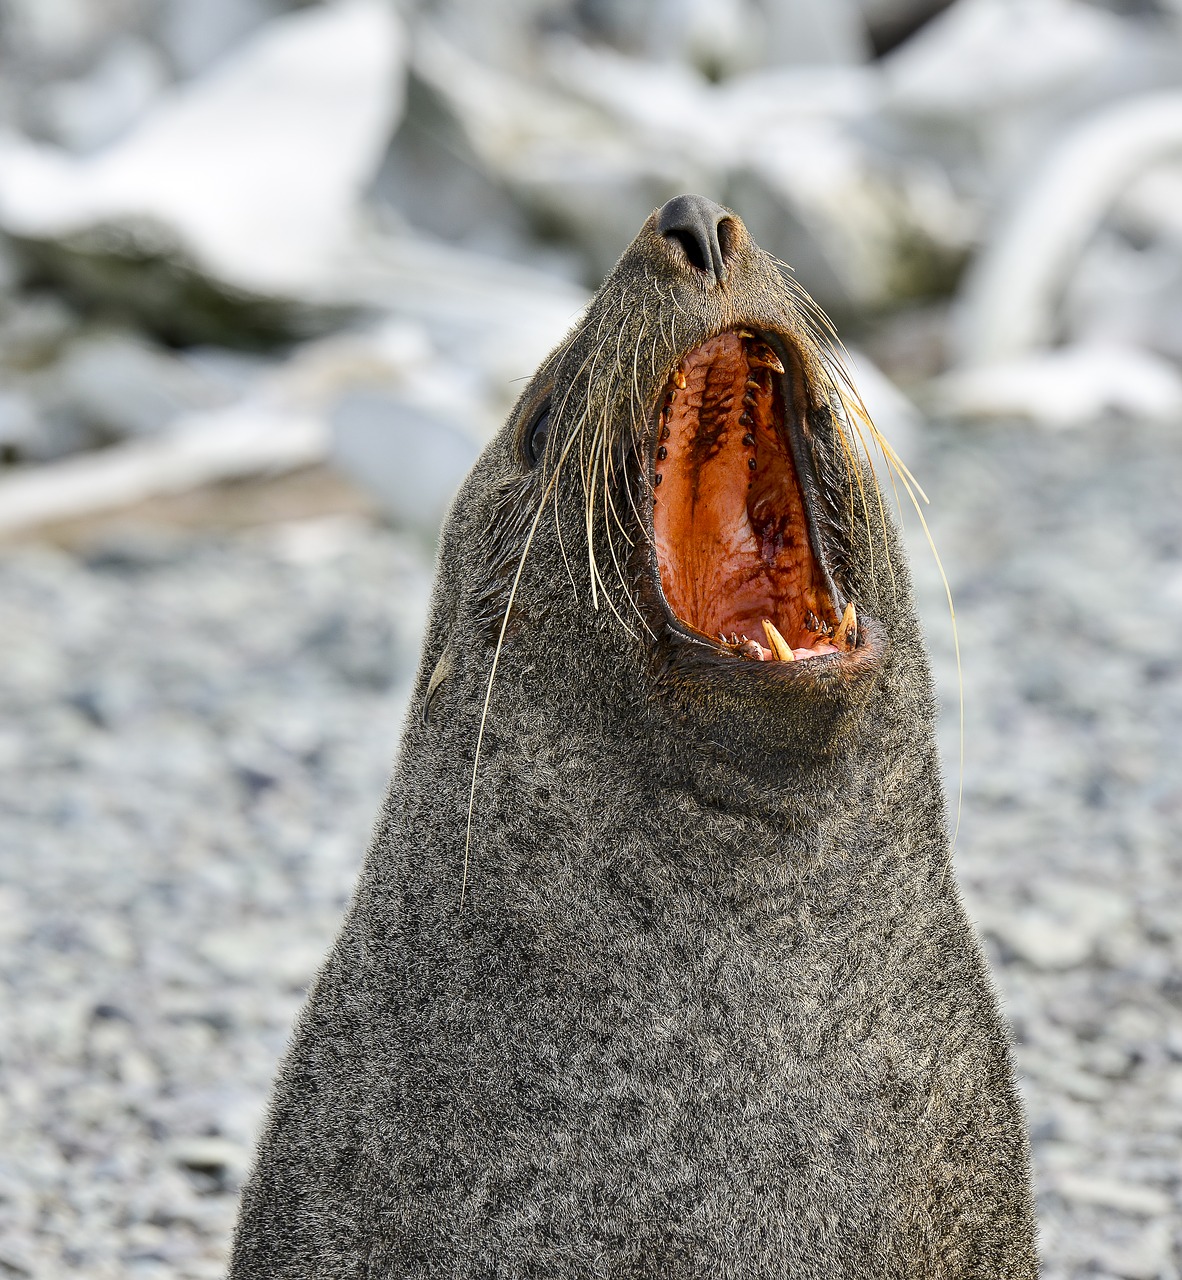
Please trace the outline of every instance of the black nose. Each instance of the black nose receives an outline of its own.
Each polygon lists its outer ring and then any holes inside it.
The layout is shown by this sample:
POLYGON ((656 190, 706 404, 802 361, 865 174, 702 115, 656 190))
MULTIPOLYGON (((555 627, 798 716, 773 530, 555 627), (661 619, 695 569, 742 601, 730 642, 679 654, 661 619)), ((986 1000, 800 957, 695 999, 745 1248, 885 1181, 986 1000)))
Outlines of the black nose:
POLYGON ((681 195, 668 201, 658 212, 657 230, 664 236, 679 243, 690 263, 719 284, 727 277, 726 261, 731 249, 729 231, 732 217, 727 210, 707 198, 697 195, 681 195))

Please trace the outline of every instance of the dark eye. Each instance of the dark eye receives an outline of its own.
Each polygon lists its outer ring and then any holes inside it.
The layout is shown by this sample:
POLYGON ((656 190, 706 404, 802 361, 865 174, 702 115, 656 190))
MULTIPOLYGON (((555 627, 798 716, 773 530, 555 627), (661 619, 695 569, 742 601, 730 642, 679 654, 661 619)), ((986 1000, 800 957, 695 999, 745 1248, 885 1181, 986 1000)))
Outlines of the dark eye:
POLYGON ((528 429, 526 436, 526 452, 531 466, 536 465, 545 452, 550 426, 550 404, 547 400, 536 414, 528 429))

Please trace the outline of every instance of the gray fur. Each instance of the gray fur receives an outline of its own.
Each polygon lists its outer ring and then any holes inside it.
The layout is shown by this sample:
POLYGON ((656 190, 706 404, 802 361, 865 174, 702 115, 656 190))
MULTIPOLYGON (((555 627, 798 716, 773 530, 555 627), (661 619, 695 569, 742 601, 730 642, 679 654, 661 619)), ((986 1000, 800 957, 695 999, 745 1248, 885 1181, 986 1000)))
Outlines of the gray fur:
POLYGON ((684 1280, 1026 1279, 1037 1275, 1027 1141, 1007 1044, 984 960, 954 886, 933 724, 935 706, 902 552, 863 466, 864 505, 840 447, 834 395, 800 298, 737 223, 729 280, 717 287, 688 266, 648 221, 568 339, 548 359, 459 492, 443 534, 432 614, 399 759, 350 912, 298 1023, 242 1205, 231 1280, 357 1280, 380 1277, 674 1277, 684 1280), (798 688, 702 659, 703 648, 670 639, 652 602, 655 567, 643 535, 655 404, 680 356, 709 335, 745 323, 794 336, 818 469, 830 494, 836 575, 881 654, 858 679, 798 688), (598 424, 616 474, 612 509, 598 492, 591 533, 602 582, 593 608, 583 473, 598 424), (465 874, 466 821, 475 745, 502 619, 532 520, 547 492, 504 635, 479 762, 470 855, 465 874), (528 467, 520 439, 538 402, 553 388, 552 429, 544 464, 528 467), (625 598, 621 577, 656 636, 651 639, 625 598))

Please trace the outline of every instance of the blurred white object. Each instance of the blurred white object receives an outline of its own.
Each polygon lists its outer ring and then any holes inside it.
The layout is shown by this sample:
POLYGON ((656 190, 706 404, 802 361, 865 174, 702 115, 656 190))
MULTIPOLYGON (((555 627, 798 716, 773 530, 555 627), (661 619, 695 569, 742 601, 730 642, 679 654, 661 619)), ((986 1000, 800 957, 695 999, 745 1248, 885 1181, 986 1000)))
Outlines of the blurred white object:
POLYGON ((1075 86, 1102 64, 1122 38, 1122 23, 1113 15, 1074 0, 957 0, 883 61, 890 105, 900 111, 944 119, 972 119, 984 112, 1023 106, 1075 86))
POLYGON ((645 53, 656 62, 671 62, 711 72, 716 79, 745 67, 760 56, 749 36, 752 26, 751 0, 655 0, 648 6, 649 16, 645 53))
POLYGON ((415 63, 448 101, 477 154, 524 201, 538 205, 589 251, 594 268, 605 271, 651 209, 681 190, 696 190, 737 208, 760 245, 790 261, 805 285, 825 305, 846 309, 881 305, 902 297, 925 296, 952 277, 976 229, 939 164, 920 155, 889 153, 868 134, 882 94, 878 71, 864 65, 800 66, 738 75, 716 86, 684 61, 646 61, 568 39, 550 41, 543 55, 558 109, 539 96, 531 103, 518 86, 499 85, 443 39, 420 36, 415 63))
MULTIPOLYGON (((476 57, 430 22, 420 22, 416 31, 413 64, 416 75, 432 89, 483 170, 509 189, 519 204, 552 226, 560 226, 583 248, 596 272, 606 272, 652 210, 680 191, 711 187, 701 180, 710 167, 710 147, 690 157, 681 145, 646 146, 655 119, 669 121, 677 114, 662 107, 651 111, 632 103, 649 117, 640 130, 633 121, 626 126, 590 101, 573 96, 563 86, 512 76, 476 57)), ((692 109, 693 74, 666 76, 657 70, 657 85, 666 86, 675 78, 683 82, 677 97, 696 122, 702 113, 692 109)), ((560 62, 552 79, 561 78, 560 62)))
POLYGON ((29 448, 37 433, 37 416, 35 407, 29 396, 19 391, 7 390, 0 391, 0 451, 17 453, 22 456, 27 456, 29 448))
POLYGON ((737 147, 757 152, 764 130, 813 118, 822 118, 851 122, 871 116, 880 109, 882 97, 882 79, 876 67, 852 65, 843 67, 799 67, 759 71, 736 77, 712 88, 713 99, 708 105, 712 113, 721 113, 720 131, 726 129, 726 143, 732 151, 737 147))
POLYGON ((753 68, 770 66, 849 65, 865 62, 869 54, 869 44, 862 15, 853 0, 778 0, 773 5, 751 0, 657 0, 650 7, 645 53, 655 61, 678 61, 711 73, 714 78, 753 68))
POLYGON ((782 125, 763 134, 744 166, 733 177, 731 199, 760 246, 788 260, 795 272, 824 306, 847 310, 879 307, 932 292, 932 282, 947 277, 968 248, 969 222, 940 168, 919 158, 885 158, 842 121, 820 117, 782 125))
POLYGON ((41 375, 52 384, 44 400, 65 409, 94 427, 104 440, 151 435, 164 430, 188 412, 215 407, 231 399, 227 391, 174 354, 149 343, 134 333, 116 330, 98 330, 82 334, 69 343, 59 360, 41 375))
MULTIPOLYGON (((514 384, 529 377, 544 356, 577 320, 588 299, 585 290, 517 264, 408 236, 361 239, 343 268, 339 288, 358 303, 384 311, 392 320, 421 326, 450 365, 439 371, 439 383, 457 383, 476 370, 482 378, 495 416, 500 419, 515 393, 514 384)), ((388 331, 379 326, 376 342, 385 347, 388 331)))
POLYGON ((112 24, 112 14, 108 5, 89 0, 5 0, 3 15, 5 24, 15 36, 15 44, 24 53, 31 55, 43 65, 47 61, 57 60, 66 61, 82 57, 102 39, 112 24))
POLYGON ((1104 218, 1134 178, 1160 160, 1182 154, 1182 92, 1165 92, 1127 100, 1102 110, 1075 127, 1049 155, 1031 181, 1019 193, 967 276, 960 299, 954 334, 954 356, 960 365, 980 365, 1011 358, 1049 342, 1054 335, 1056 310, 1069 273, 1104 218))
MULTIPOLYGON (((449 299, 470 325, 500 331, 482 348, 475 334, 470 352, 454 316, 447 320, 448 292, 445 279, 440 310, 426 322, 393 319, 370 330, 342 334, 303 344, 281 365, 262 368, 245 395, 228 407, 180 414, 162 434, 0 478, 0 537, 53 521, 76 518, 224 480, 285 471, 330 459, 375 497, 392 520, 434 535, 456 486, 498 424, 517 387, 504 385, 503 359, 527 376, 562 332, 551 309, 531 318, 527 308, 515 326, 512 309, 498 317, 495 297, 477 292, 449 299)), ((20 405, 0 403, 0 415, 7 407, 16 430, 21 429, 20 405)))
POLYGON ((157 0, 155 29, 171 60, 185 78, 199 74, 230 50, 233 45, 280 12, 283 6, 282 0, 196 0, 157 0))
POLYGON ((430 7, 431 19, 447 39, 490 66, 523 77, 535 70, 534 57, 556 28, 590 34, 589 46, 611 46, 651 63, 680 64, 717 80, 762 66, 844 65, 866 61, 870 48, 860 5, 854 0, 636 0, 498 0, 437 0, 430 7))
POLYGON ((341 0, 278 19, 264 27, 206 75, 170 92, 131 135, 92 158, 78 160, 11 134, 0 141, 0 225, 13 234, 42 240, 123 218, 153 218, 175 233, 202 266, 218 279, 261 293, 298 293, 350 239, 363 190, 378 166, 402 102, 402 28, 392 6, 381 0, 341 0))
POLYGON ((494 378, 470 357, 464 363, 433 340, 426 326, 397 319, 368 332, 326 339, 306 346, 284 380, 303 403, 316 402, 324 405, 329 428, 331 461, 372 497, 395 523, 435 536, 455 490, 498 425, 502 410, 494 378))
POLYGON ((115 41, 93 69, 80 79, 52 84, 45 89, 44 112, 56 138, 70 150, 88 152, 109 144, 138 119, 166 85, 168 77, 161 56, 144 41, 129 34, 115 41))
POLYGON ((50 522, 73 519, 127 506, 147 498, 190 490, 210 483, 299 467, 322 460, 327 450, 324 424, 313 416, 254 405, 244 405, 196 417, 165 435, 75 457, 0 479, 0 538, 50 522))
MULTIPOLYGON (((1149 210, 1131 207, 1132 199, 1127 197, 1088 245, 1067 279, 1056 329, 1062 332, 1065 342, 1102 341, 1138 346, 1182 363, 1182 245, 1163 220, 1138 216, 1149 210)), ((1175 183, 1167 183, 1159 189, 1162 197, 1179 199, 1175 183)), ((1172 210, 1167 207, 1159 211, 1168 217, 1172 210)), ((1129 197, 1143 185, 1136 182, 1129 197)), ((1172 204, 1174 216, 1182 205, 1172 204)))
POLYGON ((586 102, 604 113, 608 121, 622 127, 655 147, 698 148, 706 168, 714 168, 735 145, 731 112, 719 108, 723 87, 712 85, 690 65, 674 60, 651 61, 622 54, 610 48, 586 44, 573 38, 555 38, 548 41, 543 54, 548 79, 576 101, 586 102))
POLYGON ((934 380, 927 389, 926 405, 936 413, 963 418, 1019 417, 1052 427, 1066 427, 1115 414, 1133 419, 1173 420, 1182 416, 1182 376, 1174 364, 1142 349, 1105 344, 1087 343, 953 371, 934 380))
POLYGON ((780 0, 773 4, 761 6, 767 26, 765 42, 767 64, 774 66, 840 66, 861 64, 869 58, 870 50, 866 27, 858 4, 851 0, 780 0))
POLYGON ((355 482, 370 492, 398 525, 412 527, 433 536, 437 531, 456 490, 475 460, 480 449, 459 422, 377 388, 360 388, 343 395, 331 413, 331 459, 355 482))
POLYGON ((718 78, 759 67, 844 67, 866 61, 871 51, 861 13, 853 0, 776 0, 776 4, 764 4, 759 0, 658 0, 649 6, 643 53, 655 61, 680 61, 718 78))

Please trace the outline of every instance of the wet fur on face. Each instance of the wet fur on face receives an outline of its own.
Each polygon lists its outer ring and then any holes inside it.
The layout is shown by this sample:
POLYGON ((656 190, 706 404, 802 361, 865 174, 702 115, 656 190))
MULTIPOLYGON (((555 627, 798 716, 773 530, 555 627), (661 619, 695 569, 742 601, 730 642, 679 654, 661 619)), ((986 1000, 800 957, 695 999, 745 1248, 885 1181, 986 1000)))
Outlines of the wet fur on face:
POLYGON ((685 1280, 1021 1278, 1037 1275, 1026 1136, 1005 1036, 982 955, 955 890, 933 728, 934 702, 903 554, 869 468, 857 459, 842 388, 807 302, 728 214, 724 279, 696 264, 654 213, 568 338, 547 359, 459 492, 442 537, 433 607, 399 758, 351 909, 296 1029, 243 1204, 230 1275, 237 1280, 288 1277, 679 1277, 685 1280), (790 468, 800 496, 774 498, 779 541, 727 543, 719 511, 746 512, 751 531, 772 527, 736 489, 732 470, 706 471, 682 453, 682 513, 662 523, 661 429, 729 436, 714 454, 718 467, 747 466, 740 408, 676 402, 680 377, 735 374, 744 333, 774 352, 783 369, 754 409, 781 496, 790 468), (710 635, 706 622, 785 625, 788 643, 835 633, 850 604, 857 628, 815 655, 776 661, 769 636, 710 635))

